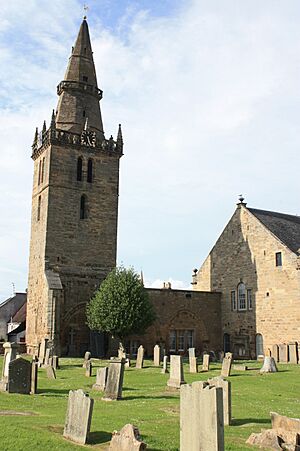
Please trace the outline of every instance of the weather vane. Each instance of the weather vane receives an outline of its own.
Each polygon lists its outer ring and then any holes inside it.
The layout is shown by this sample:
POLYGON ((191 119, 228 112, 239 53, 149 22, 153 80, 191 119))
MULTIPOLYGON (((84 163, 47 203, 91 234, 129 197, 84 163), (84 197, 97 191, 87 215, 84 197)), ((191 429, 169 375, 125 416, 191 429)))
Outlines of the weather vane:
POLYGON ((84 19, 88 18, 87 17, 87 12, 89 9, 89 8, 85 3, 83 7, 84 11, 84 19))

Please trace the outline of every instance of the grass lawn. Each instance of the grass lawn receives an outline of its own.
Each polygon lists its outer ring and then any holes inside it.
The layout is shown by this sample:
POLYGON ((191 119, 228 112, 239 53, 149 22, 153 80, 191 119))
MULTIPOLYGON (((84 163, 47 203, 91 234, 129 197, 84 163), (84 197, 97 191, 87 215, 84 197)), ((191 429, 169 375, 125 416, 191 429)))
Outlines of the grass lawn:
MULTIPOLYGON (((1 418, 0 439, 0 451, 39 450, 65 450, 82 449, 82 446, 76 445, 66 440, 62 436, 69 389, 83 388, 95 400, 91 428, 90 441, 86 448, 106 450, 112 430, 119 430, 127 423, 132 423, 138 427, 144 440, 148 445, 148 449, 154 451, 171 451, 179 450, 179 393, 169 392, 166 387, 168 375, 160 373, 160 369, 153 367, 151 361, 145 361, 145 368, 139 371, 134 368, 126 369, 124 378, 123 397, 122 401, 106 402, 101 400, 102 392, 95 391, 91 388, 95 381, 96 367, 105 366, 107 362, 93 359, 93 377, 89 378, 85 377, 85 370, 81 367, 83 359, 61 358, 56 380, 47 379, 45 369, 39 369, 37 395, 19 395, 0 392, 0 414, 1 418), (25 412, 29 415, 10 415, 1 411, 25 412)), ((279 372, 274 374, 261 375, 255 370, 244 372, 234 370, 229 379, 232 385, 232 408, 233 424, 225 429, 225 449, 242 451, 256 448, 247 446, 245 442, 251 432, 259 432, 261 428, 270 428, 269 412, 273 411, 292 417, 300 417, 300 365, 279 365, 279 372)), ((220 375, 220 364, 211 364, 211 369, 208 373, 188 374, 188 364, 184 364, 185 378, 187 383, 220 375)), ((255 362, 248 363, 249 367, 261 367, 255 362)))

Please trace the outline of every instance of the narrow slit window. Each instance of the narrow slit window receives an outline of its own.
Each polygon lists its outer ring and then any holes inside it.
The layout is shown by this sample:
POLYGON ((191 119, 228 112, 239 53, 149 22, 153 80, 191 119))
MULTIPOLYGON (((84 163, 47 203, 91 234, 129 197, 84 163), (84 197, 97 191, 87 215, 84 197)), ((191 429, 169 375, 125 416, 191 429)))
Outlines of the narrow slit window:
POLYGON ((238 290, 237 288, 238 294, 238 310, 242 311, 245 310, 246 310, 246 293, 245 284, 241 282, 238 286, 238 290))
POLYGON ((252 305, 252 291, 251 289, 247 289, 247 298, 248 310, 252 310, 253 306, 252 305))
POLYGON ((45 182, 44 181, 44 177, 45 161, 45 156, 42 160, 41 173, 41 183, 45 182))
POLYGON ((83 80, 84 82, 88 82, 88 77, 87 76, 83 76, 83 80))
POLYGON ((38 185, 40 185, 41 181, 41 166, 42 162, 40 159, 39 163, 38 178, 38 185))
POLYGON ((40 221, 41 207, 41 196, 38 197, 38 201, 37 216, 37 221, 40 221))
POLYGON ((278 267, 282 266, 282 254, 281 252, 277 252, 275 255, 276 266, 278 267))
POLYGON ((82 159, 80 156, 77 161, 77 181, 82 181, 82 159))
POLYGON ((231 307, 232 311, 236 311, 237 310, 236 299, 236 291, 234 290, 235 291, 231 291, 231 307))
POLYGON ((87 215, 86 214, 86 196, 84 195, 82 195, 80 201, 80 219, 86 219, 87 215))
POLYGON ((91 159, 89 159, 88 162, 87 178, 87 182, 92 183, 93 177, 93 160, 91 159))

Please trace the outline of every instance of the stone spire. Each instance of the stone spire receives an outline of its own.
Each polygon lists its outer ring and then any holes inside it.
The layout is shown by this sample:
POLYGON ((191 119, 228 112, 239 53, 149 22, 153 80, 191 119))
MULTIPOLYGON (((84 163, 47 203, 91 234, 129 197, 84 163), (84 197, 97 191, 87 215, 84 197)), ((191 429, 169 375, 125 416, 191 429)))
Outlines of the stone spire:
POLYGON ((88 27, 86 19, 84 19, 80 27, 78 35, 70 57, 64 80, 58 85, 57 90, 59 97, 56 119, 56 127, 59 129, 69 131, 76 133, 81 133, 87 118, 90 130, 96 132, 99 139, 104 138, 103 127, 99 102, 102 97, 102 92, 98 87, 88 27))

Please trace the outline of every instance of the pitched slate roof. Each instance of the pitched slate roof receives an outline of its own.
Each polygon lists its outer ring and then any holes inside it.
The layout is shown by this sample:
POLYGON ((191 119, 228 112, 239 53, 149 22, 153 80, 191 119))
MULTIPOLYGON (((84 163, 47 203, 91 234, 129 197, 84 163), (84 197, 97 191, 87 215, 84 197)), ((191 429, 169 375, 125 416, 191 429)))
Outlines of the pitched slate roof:
POLYGON ((21 308, 16 312, 12 319, 12 322, 17 322, 21 323, 26 321, 27 301, 21 308))
POLYGON ((300 217, 292 215, 269 211, 248 208, 248 210, 280 240, 284 244, 292 251, 300 256, 300 217))

